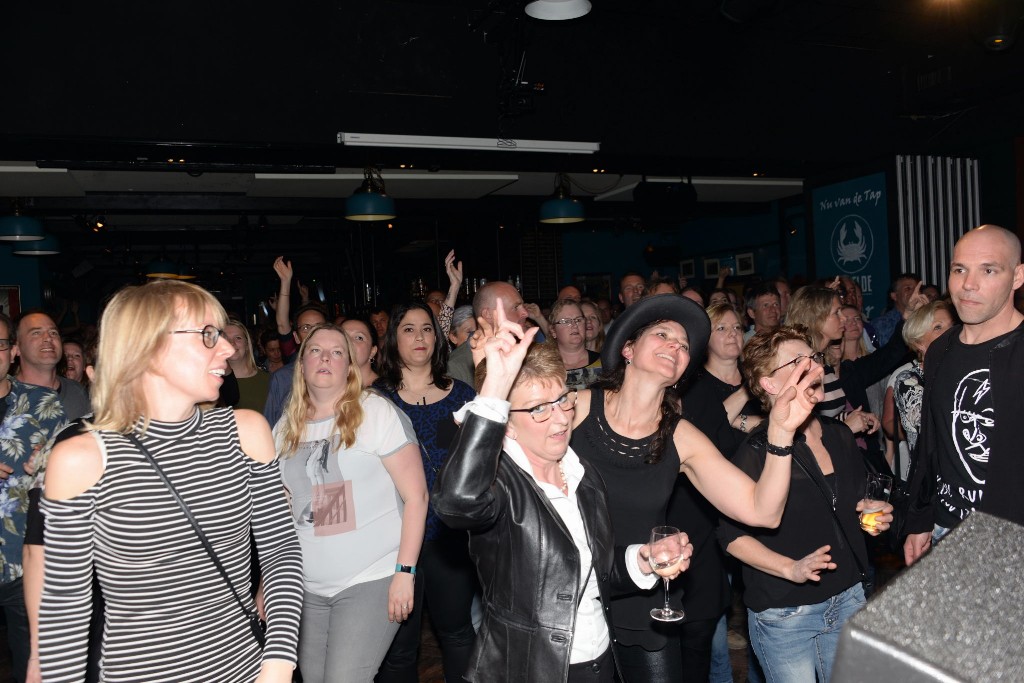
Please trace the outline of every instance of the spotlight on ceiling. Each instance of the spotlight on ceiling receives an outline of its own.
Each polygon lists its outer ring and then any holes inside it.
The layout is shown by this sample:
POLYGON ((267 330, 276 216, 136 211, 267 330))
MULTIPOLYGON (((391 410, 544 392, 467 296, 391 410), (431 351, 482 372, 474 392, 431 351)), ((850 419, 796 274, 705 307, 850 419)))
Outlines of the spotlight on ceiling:
POLYGON ((575 19, 587 15, 591 10, 592 6, 590 0, 533 0, 525 6, 525 13, 532 18, 548 21, 555 21, 575 19))
POLYGON ((995 52, 1004 51, 1013 46, 1022 16, 1022 9, 1020 0, 980 0, 973 6, 972 31, 975 37, 987 50, 995 52))
POLYGON ((540 208, 539 222, 553 224, 575 223, 583 221, 585 217, 584 208, 580 201, 570 196, 570 180, 566 174, 560 173, 556 175, 554 196, 543 203, 540 208))
POLYGON ((354 221, 382 221, 396 218, 394 200, 386 194, 385 186, 379 169, 375 167, 365 167, 364 172, 364 180, 362 184, 346 201, 345 218, 354 221))

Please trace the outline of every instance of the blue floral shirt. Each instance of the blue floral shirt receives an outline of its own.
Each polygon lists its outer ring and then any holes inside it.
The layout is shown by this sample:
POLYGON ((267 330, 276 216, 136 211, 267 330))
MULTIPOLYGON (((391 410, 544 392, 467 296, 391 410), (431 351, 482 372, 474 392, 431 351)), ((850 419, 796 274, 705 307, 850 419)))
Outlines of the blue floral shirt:
POLYGON ((0 426, 0 461, 15 470, 6 480, 0 482, 0 583, 8 583, 21 577, 23 573, 22 552, 28 508, 28 493, 36 477, 25 472, 24 464, 38 451, 44 448, 49 440, 67 422, 64 409, 57 392, 48 388, 20 383, 11 376, 7 376, 11 386, 11 392, 0 400, 5 402, 5 409, 0 426))

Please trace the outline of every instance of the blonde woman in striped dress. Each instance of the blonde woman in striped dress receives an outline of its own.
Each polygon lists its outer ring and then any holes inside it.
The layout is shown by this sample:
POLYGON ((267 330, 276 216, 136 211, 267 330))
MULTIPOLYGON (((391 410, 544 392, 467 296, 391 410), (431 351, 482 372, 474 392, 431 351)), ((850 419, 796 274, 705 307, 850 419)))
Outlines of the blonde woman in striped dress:
POLYGON ((46 517, 46 563, 44 592, 40 612, 40 653, 43 680, 54 683, 84 679, 93 571, 107 600, 101 659, 101 681, 196 681, 282 683, 292 680, 302 599, 301 553, 289 516, 269 426, 258 412, 221 409, 201 413, 196 404, 216 400, 233 348, 222 333, 227 317, 216 299, 196 285, 167 281, 123 289, 112 298, 103 316, 93 395, 95 418, 86 433, 60 443, 50 455, 42 507, 46 517), (246 613, 255 607, 250 590, 251 538, 255 539, 265 592, 266 644, 262 651, 246 613), (191 511, 228 576, 221 575, 170 491, 143 452, 148 451, 191 511))

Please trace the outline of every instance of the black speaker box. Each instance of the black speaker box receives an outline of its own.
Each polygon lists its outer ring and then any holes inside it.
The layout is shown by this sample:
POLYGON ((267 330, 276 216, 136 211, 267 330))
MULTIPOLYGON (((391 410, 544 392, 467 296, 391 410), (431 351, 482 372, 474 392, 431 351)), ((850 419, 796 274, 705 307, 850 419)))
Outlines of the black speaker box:
POLYGON ((1024 681, 1024 566, 1024 526, 975 511, 919 562, 888 583, 843 629, 832 677, 834 683, 897 681, 901 683, 1024 681))

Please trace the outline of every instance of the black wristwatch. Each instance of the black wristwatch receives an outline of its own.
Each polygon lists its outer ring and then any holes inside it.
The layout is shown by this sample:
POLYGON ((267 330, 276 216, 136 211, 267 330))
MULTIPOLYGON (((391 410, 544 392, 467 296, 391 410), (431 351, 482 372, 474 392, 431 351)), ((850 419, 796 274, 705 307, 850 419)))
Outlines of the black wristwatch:
POLYGON ((414 575, 416 574, 416 566, 410 565, 396 564, 395 569, 395 573, 408 573, 414 575))

